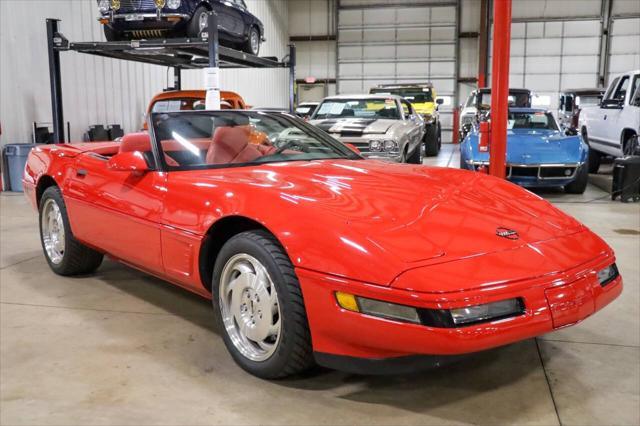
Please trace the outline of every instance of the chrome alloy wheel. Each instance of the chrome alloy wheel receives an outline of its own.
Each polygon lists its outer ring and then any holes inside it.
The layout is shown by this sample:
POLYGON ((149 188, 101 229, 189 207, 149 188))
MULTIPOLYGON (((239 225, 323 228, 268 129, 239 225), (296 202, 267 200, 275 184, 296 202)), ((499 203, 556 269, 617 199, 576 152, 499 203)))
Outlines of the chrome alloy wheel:
POLYGON ((203 32, 206 27, 207 27, 208 23, 208 13, 204 11, 199 15, 198 19, 198 23, 200 32, 203 32))
POLYGON ((48 257, 51 262, 56 265, 60 263, 64 257, 65 245, 65 232, 62 214, 58 205, 53 199, 49 199, 44 203, 41 219, 42 238, 44 247, 48 257))
POLYGON ((275 351, 279 342, 281 334, 281 317, 277 294, 275 286, 263 264, 255 258, 245 253, 240 253, 230 258, 226 263, 221 274, 218 299, 223 322, 228 336, 240 353, 249 360, 258 362, 267 360, 275 351))
POLYGON ((257 55, 259 51, 260 42, 258 33, 254 30, 253 29, 250 33, 250 42, 251 50, 253 54, 257 55))

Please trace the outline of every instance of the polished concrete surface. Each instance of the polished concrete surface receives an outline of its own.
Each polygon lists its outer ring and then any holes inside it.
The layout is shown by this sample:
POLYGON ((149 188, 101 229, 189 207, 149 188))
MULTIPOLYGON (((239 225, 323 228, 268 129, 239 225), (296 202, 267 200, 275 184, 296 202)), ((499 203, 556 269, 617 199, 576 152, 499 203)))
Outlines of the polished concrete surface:
MULTIPOLYGON (((591 186, 584 195, 566 195, 559 191, 538 192, 600 234, 616 251, 625 286, 624 295, 595 316, 578 325, 536 339, 481 353, 455 365, 407 376, 366 377, 319 369, 301 378, 270 382, 257 379, 239 369, 227 354, 213 322, 209 302, 122 265, 107 260, 94 276, 65 278, 54 275, 46 265, 39 244, 36 216, 21 195, 3 193, 0 197, 0 425, 128 425, 265 424, 317 425, 322 424, 410 425, 439 424, 636 425, 640 423, 640 206, 607 201, 606 193, 591 186)), ((438 158, 424 160, 427 164, 456 167, 459 161, 454 147, 446 144, 438 158)))

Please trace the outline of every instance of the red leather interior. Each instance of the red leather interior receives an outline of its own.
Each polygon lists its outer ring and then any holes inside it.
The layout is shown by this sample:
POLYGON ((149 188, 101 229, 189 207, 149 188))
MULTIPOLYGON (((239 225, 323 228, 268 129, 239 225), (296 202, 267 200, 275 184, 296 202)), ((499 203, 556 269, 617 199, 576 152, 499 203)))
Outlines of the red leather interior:
POLYGON ((207 153, 206 160, 207 164, 225 164, 250 162, 266 154, 256 146, 249 144, 251 128, 248 126, 236 126, 234 127, 220 127, 215 130, 212 141, 207 153))
MULTIPOLYGON (((123 136, 120 144, 119 153, 136 151, 143 152, 152 152, 151 143, 149 134, 145 132, 138 132, 134 133, 130 133, 123 136)), ((168 166, 176 167, 180 165, 173 159, 165 154, 165 160, 168 166)))

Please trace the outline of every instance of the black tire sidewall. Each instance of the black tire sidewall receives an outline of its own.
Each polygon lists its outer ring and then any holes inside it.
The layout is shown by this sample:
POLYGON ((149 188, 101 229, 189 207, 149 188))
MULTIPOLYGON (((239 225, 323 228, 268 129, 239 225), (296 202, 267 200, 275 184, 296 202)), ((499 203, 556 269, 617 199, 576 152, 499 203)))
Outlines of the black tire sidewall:
MULTIPOLYGON (((299 324, 295 324, 294 315, 292 311, 292 303, 297 303, 287 289, 286 280, 284 273, 268 250, 258 242, 247 237, 246 233, 241 233, 230 239, 222 248, 216 260, 213 273, 212 290, 212 302, 219 328, 226 346, 235 361, 245 370, 259 377, 266 378, 273 378, 281 376, 281 372, 287 367, 287 363, 293 352, 293 340, 299 324), (281 334, 277 349, 267 360, 258 362, 250 360, 243 356, 234 345, 225 329, 218 298, 221 274, 225 265, 230 258, 239 253, 245 253, 251 255, 264 265, 277 291, 280 310, 281 334)), ((286 256, 284 250, 279 246, 280 251, 286 256)), ((308 327, 307 323, 301 326, 308 327)))
POLYGON ((582 194, 586 189, 588 182, 588 164, 583 164, 578 171, 578 175, 574 181, 566 185, 565 186, 565 192, 575 194, 582 194))
POLYGON ((425 134, 424 138, 425 154, 426 157, 436 156, 438 153, 438 141, 437 128, 435 122, 434 124, 430 124, 426 126, 425 134))

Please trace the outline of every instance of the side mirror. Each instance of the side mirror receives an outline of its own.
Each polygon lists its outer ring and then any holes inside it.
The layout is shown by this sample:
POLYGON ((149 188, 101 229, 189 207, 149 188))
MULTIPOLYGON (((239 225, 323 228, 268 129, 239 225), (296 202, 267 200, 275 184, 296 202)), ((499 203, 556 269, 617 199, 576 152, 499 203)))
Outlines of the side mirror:
POLYGON ((577 129, 570 128, 566 128, 565 131, 565 135, 568 136, 576 136, 578 134, 577 129))
POLYGON ((621 99, 617 99, 613 98, 614 99, 603 99, 600 105, 601 108, 620 109, 624 108, 623 107, 623 102, 625 102, 621 99))
POLYGON ((128 172, 135 172, 142 174, 150 169, 142 153, 138 151, 131 152, 124 152, 116 154, 109 159, 107 166, 109 170, 128 172))
POLYGON ((344 143, 346 147, 347 147, 353 151, 358 154, 361 154, 361 151, 354 145, 350 143, 344 143))
POLYGON ((436 100, 436 104, 438 105, 442 105, 444 103, 444 99, 440 98, 437 98, 436 100))

